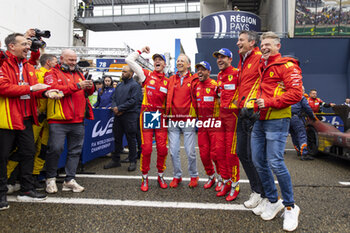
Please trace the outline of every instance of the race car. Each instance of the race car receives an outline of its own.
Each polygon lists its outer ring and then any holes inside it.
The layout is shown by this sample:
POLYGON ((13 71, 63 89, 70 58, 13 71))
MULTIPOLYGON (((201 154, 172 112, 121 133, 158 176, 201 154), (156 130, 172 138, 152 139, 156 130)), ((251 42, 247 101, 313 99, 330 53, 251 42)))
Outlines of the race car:
POLYGON ((315 121, 307 120, 307 127, 308 151, 310 155, 316 156, 323 153, 342 158, 350 161, 350 117, 349 115, 350 111, 350 107, 343 105, 336 105, 332 108, 335 114, 316 114, 319 120, 315 121))

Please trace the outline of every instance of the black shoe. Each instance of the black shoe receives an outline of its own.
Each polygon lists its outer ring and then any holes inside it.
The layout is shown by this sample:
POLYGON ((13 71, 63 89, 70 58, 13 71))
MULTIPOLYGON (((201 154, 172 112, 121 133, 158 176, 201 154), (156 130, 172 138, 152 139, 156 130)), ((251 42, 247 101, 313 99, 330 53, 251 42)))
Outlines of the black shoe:
POLYGON ((112 160, 113 161, 111 161, 105 165, 104 164, 104 169, 108 169, 117 167, 121 167, 121 166, 120 162, 116 162, 112 160))
POLYGON ((314 157, 313 157, 309 155, 302 155, 301 158, 301 160, 305 161, 308 160, 314 160, 314 157))
POLYGON ((119 161, 122 163, 130 163, 130 161, 128 157, 126 159, 119 161))
POLYGON ((5 210, 9 208, 9 205, 7 201, 7 196, 5 195, 1 196, 0 197, 0 211, 3 210, 5 210))
POLYGON ((37 180, 38 179, 34 177, 34 183, 33 184, 35 189, 38 190, 44 190, 46 186, 45 185, 44 183, 37 180))
POLYGON ((40 193, 35 190, 29 190, 31 191, 23 192, 19 192, 21 193, 17 196, 17 200, 22 201, 42 201, 46 199, 48 195, 40 193))
POLYGON ((128 166, 128 171, 135 171, 136 169, 136 162, 131 162, 129 168, 128 166))

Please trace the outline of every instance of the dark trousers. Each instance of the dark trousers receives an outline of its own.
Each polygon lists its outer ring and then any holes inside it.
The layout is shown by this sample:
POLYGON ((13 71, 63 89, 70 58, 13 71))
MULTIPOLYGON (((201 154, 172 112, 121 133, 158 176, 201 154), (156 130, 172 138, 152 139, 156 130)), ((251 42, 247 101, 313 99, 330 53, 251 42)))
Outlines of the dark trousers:
POLYGON ((257 193, 261 194, 262 197, 265 197, 262 185, 258 174, 252 160, 251 145, 251 133, 253 124, 250 120, 246 119, 242 119, 241 117, 238 117, 237 130, 237 154, 247 176, 252 190, 257 193))
POLYGON ((0 195, 6 195, 7 191, 7 161, 10 154, 13 149, 17 147, 18 148, 17 152, 19 156, 20 170, 21 177, 20 178, 21 187, 21 191, 25 192, 33 189, 33 178, 32 176, 34 159, 35 149, 34 139, 32 125, 32 120, 25 120, 24 122, 25 130, 14 130, 0 129, 0 195))
POLYGON ((118 162, 120 161, 120 153, 122 152, 123 148, 122 142, 123 136, 123 134, 125 134, 127 139, 129 150, 129 158, 130 162, 136 162, 136 142, 137 122, 138 114, 136 113, 124 113, 123 115, 119 116, 115 116, 113 126, 113 130, 115 142, 115 150, 112 156, 113 161, 118 162))

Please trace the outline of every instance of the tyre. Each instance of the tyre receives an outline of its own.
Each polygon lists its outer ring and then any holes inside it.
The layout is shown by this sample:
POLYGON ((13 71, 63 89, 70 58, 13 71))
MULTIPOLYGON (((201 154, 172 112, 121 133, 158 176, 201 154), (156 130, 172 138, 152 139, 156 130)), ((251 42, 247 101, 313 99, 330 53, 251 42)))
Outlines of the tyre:
POLYGON ((307 129, 307 137, 308 149, 308 153, 313 156, 317 155, 318 153, 318 136, 317 132, 315 128, 311 126, 308 126, 307 129))

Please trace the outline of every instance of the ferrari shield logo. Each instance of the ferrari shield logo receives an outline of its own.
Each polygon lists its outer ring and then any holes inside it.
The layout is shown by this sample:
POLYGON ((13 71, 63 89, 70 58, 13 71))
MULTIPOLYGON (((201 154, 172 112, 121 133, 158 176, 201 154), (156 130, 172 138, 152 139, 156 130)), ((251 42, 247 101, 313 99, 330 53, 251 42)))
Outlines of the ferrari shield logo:
POLYGON ((79 82, 83 81, 81 80, 83 79, 79 78, 79 82))
POLYGON ((196 96, 197 95, 198 98, 200 96, 200 92, 197 92, 196 96))
POLYGON ((150 84, 152 85, 156 83, 155 82, 154 80, 150 80, 150 84))
POLYGON ((29 72, 30 76, 33 76, 33 72, 29 72))
POLYGON ((232 81, 233 77, 232 75, 229 75, 228 78, 229 81, 232 81))
POLYGON ((167 81, 165 79, 164 82, 163 82, 165 86, 167 85, 167 81))
POLYGON ((206 88, 206 93, 209 94, 211 89, 210 88, 206 88))
POLYGON ((191 86, 189 82, 187 85, 189 88, 191 86))
POLYGON ((251 64, 248 64, 248 69, 252 68, 251 67, 251 64))
POLYGON ((218 83, 219 87, 222 83, 222 81, 219 81, 218 83))
POLYGON ((273 77, 274 73, 275 72, 270 72, 269 76, 270 74, 270 77, 273 77))

